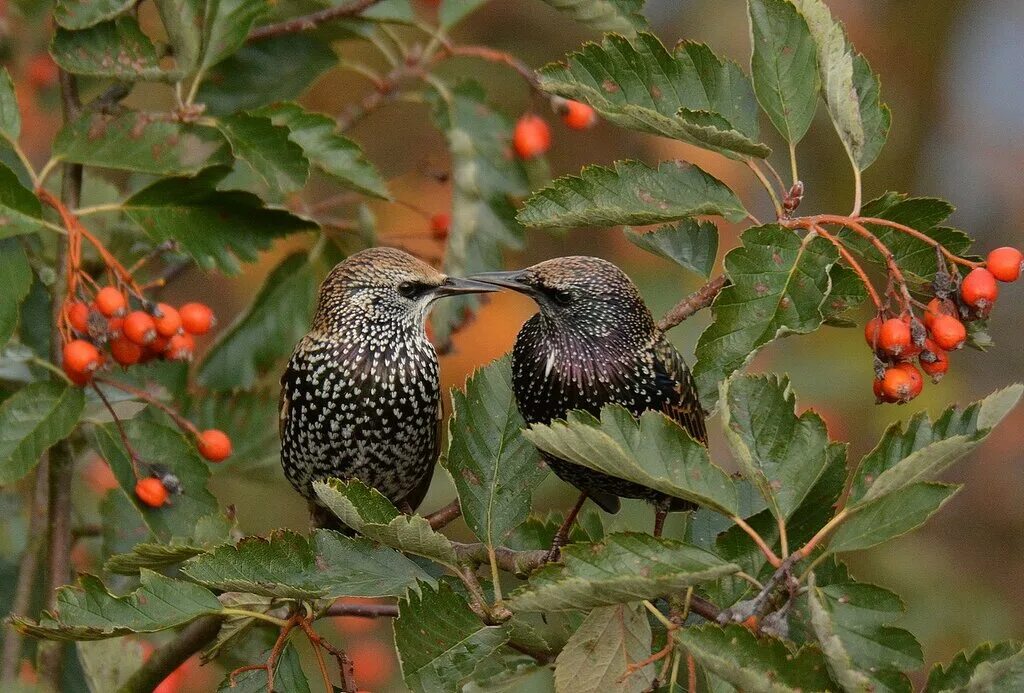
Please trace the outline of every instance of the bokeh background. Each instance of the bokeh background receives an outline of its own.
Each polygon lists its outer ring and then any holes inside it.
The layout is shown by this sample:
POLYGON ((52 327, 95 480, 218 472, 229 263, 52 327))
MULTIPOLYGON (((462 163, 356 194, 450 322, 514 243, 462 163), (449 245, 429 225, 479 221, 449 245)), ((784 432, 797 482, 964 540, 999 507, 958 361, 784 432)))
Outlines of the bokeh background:
MULTIPOLYGON (((844 21, 852 41, 882 76, 883 97, 893 110, 893 126, 882 157, 865 173, 865 200, 889 190, 949 198, 958 208, 953 220, 977 239, 979 251, 1024 242, 1024 40, 1024 4, 1018 0, 829 0, 833 13, 844 21)), ((1024 636, 1024 410, 1020 408, 970 457, 947 475, 967 486, 922 531, 848 558, 857 577, 898 591, 907 601, 906 626, 920 638, 928 665, 983 640, 1024 636)), ((850 441, 853 462, 870 449, 888 425, 923 409, 936 413, 952 402, 969 402, 1024 376, 1021 321, 1024 316, 1024 289, 1005 285, 990 328, 996 345, 988 352, 955 353, 951 374, 907 407, 875 406, 871 392, 871 361, 859 330, 824 329, 813 335, 776 341, 758 356, 751 369, 784 372, 791 375, 801 407, 813 407, 827 419, 833 439, 850 441)), ((393 193, 410 206, 373 204, 382 239, 434 258, 440 250, 430 239, 426 214, 445 211, 450 190, 433 175, 447 167, 442 137, 431 128, 422 104, 396 102, 373 113, 350 131, 390 181, 393 193)), ((581 165, 630 157, 649 161, 680 157, 694 161, 732 186, 758 217, 769 217, 769 203, 747 169, 725 159, 667 140, 634 134, 602 124, 584 133, 568 130, 551 115, 554 142, 549 158, 552 174, 576 173, 581 165)), ((44 56, 50 29, 36 14, 39 3, 0 2, 4 59, 15 78, 25 120, 24 145, 36 162, 44 161, 59 121, 52 67, 44 56)), ((518 55, 531 66, 540 66, 597 37, 538 0, 494 0, 454 32, 460 42, 492 45, 518 55)), ((631 246, 618 230, 583 229, 558 237, 531 231, 526 251, 508 259, 512 267, 562 254, 595 254, 618 262, 642 288, 656 315, 699 285, 701 280, 631 246)), ((666 44, 685 37, 706 42, 717 52, 749 64, 748 27, 742 0, 648 0, 646 14, 666 44)), ((306 528, 305 508, 273 464, 257 475, 236 464, 218 471, 213 488, 224 503, 236 505, 242 530, 262 533, 279 526, 306 528)), ((446 386, 460 386, 473 368, 506 352, 532 306, 517 296, 497 296, 455 340, 455 352, 441 359, 446 386)), ((851 203, 852 175, 823 108, 817 123, 799 149, 801 175, 808 187, 802 212, 847 211, 851 203)), ((295 243, 276 248, 238 279, 189 272, 167 290, 169 299, 209 301, 225 323, 250 300, 266 273, 295 243)), ((399 689, 388 624, 348 618, 335 624, 358 663, 362 685, 371 691, 399 689)), ((487 84, 490 96, 512 116, 531 109, 550 115, 514 73, 497 66, 462 60, 445 67, 446 73, 471 75, 487 84)), ((369 89, 364 78, 332 69, 302 99, 310 107, 337 115, 369 89)), ((543 486, 536 500, 540 509, 566 507, 576 494, 553 478, 543 486)), ((689 355, 709 316, 703 313, 672 333, 682 352, 689 355)), ((423 509, 430 511, 453 497, 451 484, 441 469, 423 509)), ((83 495, 103 486, 103 463, 87 462, 83 495)), ((191 669, 186 690, 203 690, 219 679, 215 673, 191 669)), ((649 523, 647 511, 631 506, 609 524, 649 523)), ((735 242, 740 228, 723 224, 719 259, 735 242)), ((95 561, 95 547, 83 541, 75 559, 83 570, 95 561)), ((363 45, 340 43, 338 53, 373 60, 363 45)), ((730 464, 720 436, 712 442, 715 458, 730 464)), ((763 136, 777 146, 766 123, 763 136)))

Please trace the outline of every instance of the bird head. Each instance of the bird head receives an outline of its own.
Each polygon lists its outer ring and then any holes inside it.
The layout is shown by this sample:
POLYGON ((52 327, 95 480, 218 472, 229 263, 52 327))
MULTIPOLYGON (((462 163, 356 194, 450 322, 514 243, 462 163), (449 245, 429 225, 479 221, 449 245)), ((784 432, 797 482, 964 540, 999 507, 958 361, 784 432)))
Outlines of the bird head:
POLYGON ((394 320, 415 322, 422 326, 431 303, 441 297, 496 291, 494 286, 472 280, 450 277, 404 251, 392 248, 378 247, 359 251, 334 267, 320 287, 317 311, 313 327, 328 325, 340 320, 350 320, 357 316, 374 321, 394 320))
POLYGON ((490 272, 473 275, 469 279, 510 289, 529 296, 538 304, 542 321, 547 326, 559 331, 571 331, 587 336, 602 339, 627 336, 646 338, 654 331, 653 319, 635 285, 623 271, 609 261, 589 256, 569 256, 551 259, 521 270, 505 272, 490 272))

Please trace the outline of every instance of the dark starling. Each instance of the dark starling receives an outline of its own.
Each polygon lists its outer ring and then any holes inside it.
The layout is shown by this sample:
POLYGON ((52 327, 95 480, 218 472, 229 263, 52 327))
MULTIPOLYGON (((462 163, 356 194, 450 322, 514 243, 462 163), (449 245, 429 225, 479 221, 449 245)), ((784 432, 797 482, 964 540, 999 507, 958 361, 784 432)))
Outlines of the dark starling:
POLYGON ((329 477, 356 478, 381 492, 399 507, 414 511, 425 497, 439 451, 441 406, 438 357, 425 332, 425 320, 431 303, 439 297, 496 290, 485 284, 448 277, 403 251, 387 248, 372 248, 355 254, 333 268, 321 286, 312 329, 298 343, 281 380, 280 413, 281 461, 286 477, 301 494, 311 501, 314 514, 324 518, 311 482, 329 477))
MULTIPOLYGON (((548 423, 577 408, 598 415, 603 405, 618 403, 637 416, 648 410, 659 410, 681 424, 698 442, 706 444, 706 426, 690 371, 680 355, 659 330, 633 282, 616 266, 600 258, 576 256, 551 259, 520 271, 483 273, 472 278, 527 294, 537 303, 541 311, 526 322, 516 338, 512 360, 513 388, 520 411, 528 423, 548 423)), ((572 514, 588 496, 607 512, 618 512, 619 497, 638 498, 652 503, 659 511, 658 533, 665 511, 693 509, 693 504, 670 497, 646 487, 597 472, 566 461, 545 456, 553 472, 585 493, 572 514)))

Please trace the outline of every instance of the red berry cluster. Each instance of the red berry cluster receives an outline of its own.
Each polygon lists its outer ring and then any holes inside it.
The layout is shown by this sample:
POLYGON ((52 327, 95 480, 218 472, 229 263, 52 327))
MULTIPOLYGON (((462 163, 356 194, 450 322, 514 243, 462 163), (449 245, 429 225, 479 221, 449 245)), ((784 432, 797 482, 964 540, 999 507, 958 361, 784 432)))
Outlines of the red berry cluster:
POLYGON ((934 296, 924 309, 921 322, 909 312, 896 316, 876 316, 865 326, 865 339, 876 355, 876 377, 872 385, 878 402, 906 403, 918 396, 923 388, 922 370, 937 383, 949 369, 949 351, 960 349, 968 338, 965 323, 988 318, 999 292, 998 281, 1011 282, 1019 278, 1024 264, 1024 254, 1014 248, 1004 247, 991 251, 984 267, 974 267, 957 285, 949 275, 941 272, 933 284, 934 296), (914 365, 915 359, 920 367, 914 365))
POLYGON ((215 323, 212 311, 202 303, 189 303, 177 308, 165 303, 145 303, 137 309, 131 311, 128 296, 113 285, 99 288, 91 302, 75 300, 65 303, 65 319, 74 337, 66 342, 63 351, 63 369, 73 383, 84 385, 90 382, 94 373, 104 364, 105 359, 99 348, 105 347, 114 361, 125 367, 157 359, 176 360, 191 360, 194 348, 194 336, 205 334, 215 323))
MULTIPOLYGON (((528 160, 541 156, 547 152, 551 144, 551 132, 546 120, 533 113, 526 113, 516 122, 513 132, 513 147, 519 159, 528 160)), ((584 130, 593 127, 597 120, 597 116, 593 108, 587 104, 554 96, 551 100, 552 109, 559 115, 566 126, 575 130, 584 130)))

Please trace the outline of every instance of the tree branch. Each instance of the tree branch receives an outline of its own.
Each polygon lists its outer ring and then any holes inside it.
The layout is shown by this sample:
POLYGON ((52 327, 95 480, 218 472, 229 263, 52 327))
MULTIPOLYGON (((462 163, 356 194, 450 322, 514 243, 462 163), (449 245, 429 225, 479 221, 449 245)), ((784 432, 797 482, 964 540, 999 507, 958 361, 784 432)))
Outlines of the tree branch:
POLYGON ((436 531, 442 528, 462 515, 460 504, 458 499, 453 499, 452 501, 438 510, 425 516, 425 518, 429 523, 432 529, 436 531))
POLYGON ((250 33, 247 38, 248 42, 258 41, 287 34, 297 33, 313 29, 321 24, 332 20, 356 15, 382 0, 355 0, 351 4, 333 7, 278 23, 257 28, 250 33))
POLYGON ((151 655, 120 688, 118 693, 149 693, 166 678, 194 654, 213 641, 219 632, 223 621, 223 615, 208 615, 200 618, 185 626, 173 640, 154 650, 151 655))
POLYGON ((398 618, 398 607, 393 604, 370 604, 348 603, 336 603, 331 606, 323 613, 322 617, 349 617, 372 618, 398 618))
MULTIPOLYGON (((46 609, 55 609, 57 589, 70 582, 71 518, 71 489, 73 469, 73 454, 66 439, 54 446, 49 453, 49 508, 48 579, 46 595, 46 609)), ((55 263, 57 277, 51 289, 52 305, 51 359, 59 360, 63 346, 61 332, 57 327, 61 319, 64 295, 68 281, 67 266, 68 236, 58 236, 55 263)), ((37 669, 44 684, 55 690, 59 690, 62 671, 62 659, 65 643, 41 643, 37 651, 37 669)), ((61 69, 59 75, 63 122, 69 122, 80 116, 81 108, 76 78, 61 69)), ((78 208, 81 204, 82 177, 83 169, 81 164, 65 164, 62 183, 61 200, 65 208, 78 208)))
MULTIPOLYGON (((548 562, 548 550, 532 550, 518 551, 503 547, 494 547, 496 565, 501 569, 519 576, 524 576, 548 562)), ((460 562, 473 566, 478 566, 489 562, 488 547, 481 543, 467 544, 452 542, 453 549, 460 562)))
POLYGON ((698 311, 711 305, 714 300, 727 283, 726 275, 720 275, 703 286, 682 300, 668 312, 659 322, 657 326, 659 330, 666 331, 676 326, 698 311))

